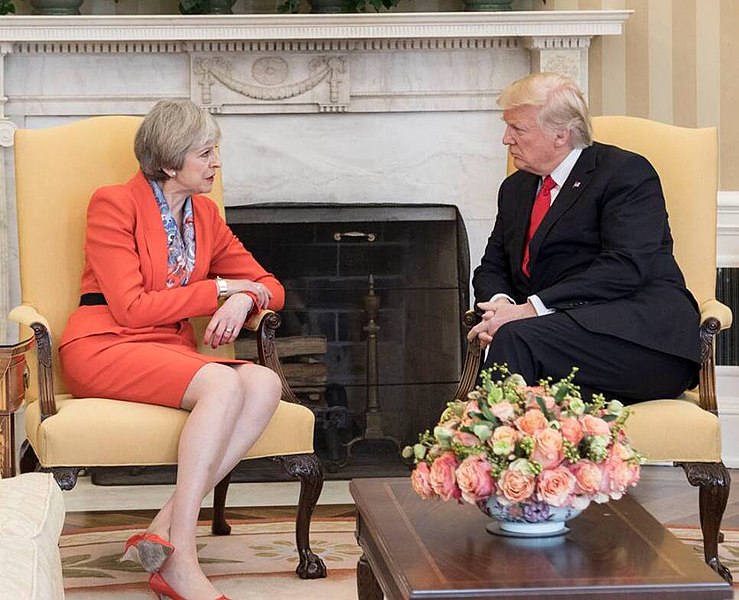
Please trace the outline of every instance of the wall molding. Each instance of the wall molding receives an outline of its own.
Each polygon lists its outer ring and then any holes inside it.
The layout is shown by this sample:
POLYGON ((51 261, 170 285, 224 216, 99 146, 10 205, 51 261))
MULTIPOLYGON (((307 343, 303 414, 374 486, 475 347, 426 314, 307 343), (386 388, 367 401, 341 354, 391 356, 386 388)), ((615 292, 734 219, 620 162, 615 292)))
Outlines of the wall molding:
POLYGON ((717 199, 717 266, 722 267, 728 267, 739 266, 739 191, 719 191, 717 199))

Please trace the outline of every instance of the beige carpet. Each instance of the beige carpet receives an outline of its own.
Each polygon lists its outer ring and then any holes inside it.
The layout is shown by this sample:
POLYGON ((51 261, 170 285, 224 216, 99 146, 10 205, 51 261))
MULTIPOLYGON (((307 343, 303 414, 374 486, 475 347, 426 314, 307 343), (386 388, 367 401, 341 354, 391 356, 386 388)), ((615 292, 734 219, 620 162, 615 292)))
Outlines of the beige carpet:
MULTIPOLYGON (((234 600, 357 600, 355 572, 356 563, 361 552, 354 539, 355 520, 344 518, 325 518, 312 521, 311 548, 323 558, 329 571, 329 578, 303 582, 293 573, 297 563, 294 538, 294 520, 233 523, 230 536, 213 537, 208 524, 199 527, 199 554, 205 573, 216 582, 219 589, 234 600)), ((133 532, 127 529, 102 530, 63 535, 60 543, 67 600, 150 600, 154 597, 146 585, 147 575, 136 563, 118 561, 124 540, 133 532)), ((720 546, 721 559, 739 581, 739 531, 724 531, 725 541, 720 546)), ((669 530, 693 549, 702 560, 701 532, 696 528, 673 528, 669 530)))
MULTIPOLYGON (((294 535, 294 521, 232 524, 232 532, 229 536, 211 537, 209 526, 199 527, 199 556, 205 572, 223 593, 235 600, 289 600, 294 598, 304 600, 353 600, 357 598, 355 572, 356 563, 361 552, 354 539, 354 519, 314 519, 311 529, 311 548, 323 558, 329 572, 329 578, 310 581, 300 580, 294 573, 297 562, 294 535)), ((67 600, 97 600, 101 598, 119 600, 151 600, 155 596, 148 590, 146 573, 135 563, 118 561, 123 544, 132 531, 119 529, 63 535, 60 543, 67 600)))

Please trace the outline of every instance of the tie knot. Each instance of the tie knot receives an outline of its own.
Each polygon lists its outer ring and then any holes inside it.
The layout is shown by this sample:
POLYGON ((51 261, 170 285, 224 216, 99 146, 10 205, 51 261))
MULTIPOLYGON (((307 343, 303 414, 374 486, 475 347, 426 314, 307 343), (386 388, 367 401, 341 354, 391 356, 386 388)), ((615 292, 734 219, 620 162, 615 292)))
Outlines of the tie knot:
POLYGON ((545 193, 549 193, 557 185, 553 178, 548 174, 543 180, 541 191, 545 193))

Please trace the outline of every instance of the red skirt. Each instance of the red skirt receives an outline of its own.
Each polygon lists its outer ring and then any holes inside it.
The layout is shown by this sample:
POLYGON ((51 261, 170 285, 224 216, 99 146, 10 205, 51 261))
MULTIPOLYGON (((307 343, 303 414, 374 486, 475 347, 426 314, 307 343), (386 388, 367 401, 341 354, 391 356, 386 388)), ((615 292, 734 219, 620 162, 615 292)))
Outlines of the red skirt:
POLYGON ((146 403, 179 408, 184 394, 197 371, 207 363, 234 364, 243 364, 249 361, 204 355, 180 336, 175 334, 163 336, 159 333, 128 335, 103 334, 84 337, 64 344, 60 350, 62 373, 69 392, 77 397, 98 397, 146 403))

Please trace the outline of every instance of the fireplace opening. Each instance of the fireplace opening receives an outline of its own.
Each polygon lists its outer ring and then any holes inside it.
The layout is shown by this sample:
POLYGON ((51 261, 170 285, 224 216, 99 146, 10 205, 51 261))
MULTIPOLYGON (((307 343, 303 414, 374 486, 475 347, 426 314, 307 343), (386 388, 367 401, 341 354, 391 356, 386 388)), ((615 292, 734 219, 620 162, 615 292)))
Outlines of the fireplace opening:
MULTIPOLYGON (((417 441, 417 432, 433 427, 444 406, 451 399, 461 372, 464 343, 460 317, 469 305, 469 253, 464 225, 456 207, 447 205, 397 205, 266 204, 226 208, 228 225, 258 261, 282 282, 287 292, 276 343, 289 382, 303 402, 316 413, 316 450, 330 476, 341 478, 406 474, 408 469, 399 456, 401 446, 417 441)), ((237 340, 237 356, 251 358, 255 352, 253 342, 237 340)))

